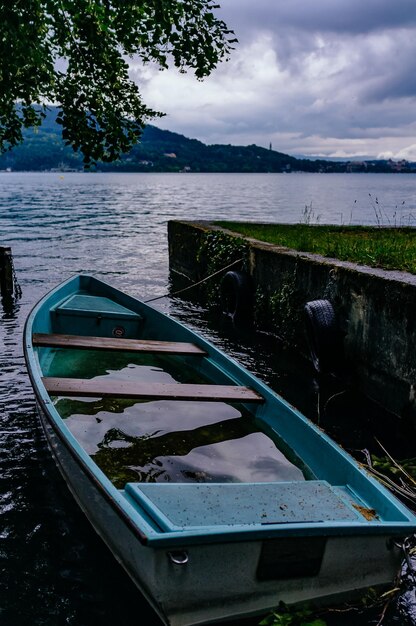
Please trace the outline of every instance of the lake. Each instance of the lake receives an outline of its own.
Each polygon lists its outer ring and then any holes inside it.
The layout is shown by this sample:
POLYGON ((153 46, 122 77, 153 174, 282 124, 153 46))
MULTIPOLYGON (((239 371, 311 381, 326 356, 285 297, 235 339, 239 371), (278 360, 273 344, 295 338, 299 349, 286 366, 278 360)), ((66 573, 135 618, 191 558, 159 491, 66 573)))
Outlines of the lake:
MULTIPOLYGON (((0 494, 1 532, 0 626, 113 626, 114 622, 127 626, 160 626, 160 622, 87 523, 59 475, 45 443, 35 411, 34 399, 25 368, 22 347, 22 334, 25 318, 36 301, 56 284, 79 272, 91 273, 140 298, 149 299, 169 292, 167 228, 168 219, 224 219, 279 222, 412 225, 416 223, 416 175, 332 174, 134 174, 0 173, 0 245, 11 245, 17 278, 23 294, 12 312, 0 312, 0 379, 1 383, 0 412, 0 494)), ((156 301, 153 305, 187 323, 231 354, 307 414, 314 411, 315 385, 308 368, 299 366, 294 356, 251 337, 235 337, 231 331, 212 319, 200 304, 167 297, 156 301)), ((409 601, 403 613, 393 614, 391 624, 410 625, 415 605, 409 601)), ((374 624, 367 615, 361 619, 353 614, 349 623, 343 616, 333 616, 331 624, 374 624)))

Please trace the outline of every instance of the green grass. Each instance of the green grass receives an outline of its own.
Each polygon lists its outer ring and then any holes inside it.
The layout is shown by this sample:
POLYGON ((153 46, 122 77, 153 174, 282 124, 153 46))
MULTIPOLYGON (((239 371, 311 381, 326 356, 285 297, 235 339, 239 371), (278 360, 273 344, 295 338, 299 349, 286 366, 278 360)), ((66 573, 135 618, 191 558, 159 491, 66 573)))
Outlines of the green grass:
POLYGON ((245 236, 304 252, 308 252, 355 263, 392 270, 400 270, 416 274, 416 229, 409 227, 372 227, 296 224, 292 225, 280 224, 261 224, 218 221, 216 224, 245 236))

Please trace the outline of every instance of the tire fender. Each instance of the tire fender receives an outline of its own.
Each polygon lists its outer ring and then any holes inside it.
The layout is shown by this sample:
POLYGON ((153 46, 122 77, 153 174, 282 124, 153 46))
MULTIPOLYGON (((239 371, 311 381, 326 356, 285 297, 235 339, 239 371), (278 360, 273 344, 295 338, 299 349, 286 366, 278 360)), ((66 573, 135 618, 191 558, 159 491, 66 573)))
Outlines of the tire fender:
POLYGON ((247 273, 239 271, 228 271, 224 276, 221 282, 220 294, 222 311, 226 316, 230 317, 235 325, 240 325, 250 322, 252 318, 253 304, 253 290, 250 276, 247 273))
POLYGON ((311 359, 316 372, 320 374, 332 373, 336 372, 343 363, 344 358, 342 340, 342 336, 337 324, 333 307, 330 301, 324 299, 307 302, 304 308, 307 340, 309 345, 311 359))

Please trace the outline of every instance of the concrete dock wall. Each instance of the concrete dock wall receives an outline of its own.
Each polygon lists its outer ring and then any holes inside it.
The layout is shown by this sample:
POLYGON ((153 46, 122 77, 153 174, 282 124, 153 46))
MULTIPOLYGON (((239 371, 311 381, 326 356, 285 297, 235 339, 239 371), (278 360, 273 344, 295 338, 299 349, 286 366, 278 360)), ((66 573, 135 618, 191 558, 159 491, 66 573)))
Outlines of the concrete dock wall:
MULTIPOLYGON (((344 336, 345 354, 356 385, 366 394, 397 415, 416 422, 416 276, 402 272, 384 271, 299 252, 250 239, 243 239, 246 246, 245 268, 252 277, 254 292, 254 309, 255 323, 259 329, 275 333, 304 354, 308 354, 303 309, 306 302, 318 299, 327 299, 331 301, 344 336)), ((201 254, 208 233, 220 232, 240 244, 241 237, 208 223, 182 222, 170 222, 168 226, 170 266, 173 273, 179 273, 194 282, 206 276, 209 256, 201 254)))

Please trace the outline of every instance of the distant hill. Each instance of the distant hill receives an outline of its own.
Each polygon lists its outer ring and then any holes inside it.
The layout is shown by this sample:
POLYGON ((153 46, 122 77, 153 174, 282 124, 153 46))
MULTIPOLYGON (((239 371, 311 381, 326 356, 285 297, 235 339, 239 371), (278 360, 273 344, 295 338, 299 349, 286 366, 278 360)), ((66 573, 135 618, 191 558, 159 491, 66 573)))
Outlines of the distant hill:
MULTIPOLYGON (((145 129, 140 143, 118 161, 110 164, 98 163, 96 169, 100 171, 146 172, 177 172, 272 173, 297 171, 312 172, 338 172, 353 171, 368 172, 415 171, 410 163, 402 162, 400 166, 390 161, 340 162, 292 157, 286 154, 256 146, 207 145, 195 139, 189 139, 182 135, 148 125, 145 129)), ((0 156, 0 170, 25 171, 79 171, 83 169, 82 157, 71 148, 65 145, 61 137, 61 127, 55 123, 57 110, 52 108, 40 129, 25 131, 25 141, 12 151, 0 156)))

